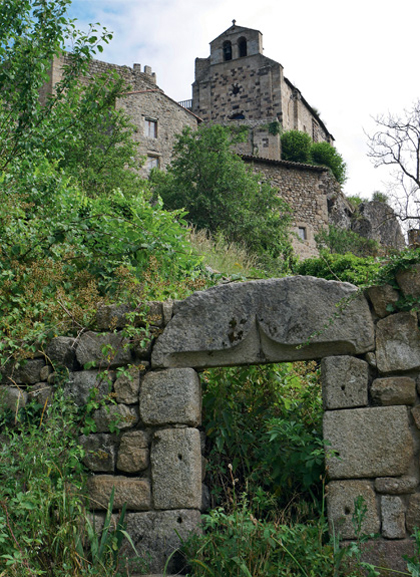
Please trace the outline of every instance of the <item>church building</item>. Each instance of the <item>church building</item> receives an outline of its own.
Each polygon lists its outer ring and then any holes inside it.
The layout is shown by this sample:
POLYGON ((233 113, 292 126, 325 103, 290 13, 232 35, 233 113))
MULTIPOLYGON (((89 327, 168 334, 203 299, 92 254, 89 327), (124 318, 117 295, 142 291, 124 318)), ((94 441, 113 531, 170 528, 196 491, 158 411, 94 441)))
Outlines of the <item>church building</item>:
POLYGON ((334 139, 317 113, 308 103, 297 88, 284 76, 281 64, 263 55, 262 32, 240 26, 233 20, 233 25, 210 43, 210 56, 206 58, 195 58, 195 79, 193 86, 192 111, 207 124, 243 125, 249 128, 249 140, 240 152, 244 154, 274 160, 281 160, 280 140, 280 133, 289 130, 298 130, 308 133, 314 142, 326 141, 332 144, 334 139))

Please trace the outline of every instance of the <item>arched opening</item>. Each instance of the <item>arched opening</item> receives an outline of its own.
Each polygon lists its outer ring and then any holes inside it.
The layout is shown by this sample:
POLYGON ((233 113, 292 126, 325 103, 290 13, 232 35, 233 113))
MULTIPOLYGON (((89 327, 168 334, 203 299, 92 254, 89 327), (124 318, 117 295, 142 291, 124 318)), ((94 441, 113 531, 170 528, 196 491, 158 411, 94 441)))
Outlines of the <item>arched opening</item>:
POLYGON ((239 56, 239 57, 243 57, 247 56, 247 42, 246 38, 242 37, 238 40, 239 56))
POLYGON ((223 55, 224 61, 227 61, 232 60, 232 45, 230 41, 225 41, 223 44, 223 55))

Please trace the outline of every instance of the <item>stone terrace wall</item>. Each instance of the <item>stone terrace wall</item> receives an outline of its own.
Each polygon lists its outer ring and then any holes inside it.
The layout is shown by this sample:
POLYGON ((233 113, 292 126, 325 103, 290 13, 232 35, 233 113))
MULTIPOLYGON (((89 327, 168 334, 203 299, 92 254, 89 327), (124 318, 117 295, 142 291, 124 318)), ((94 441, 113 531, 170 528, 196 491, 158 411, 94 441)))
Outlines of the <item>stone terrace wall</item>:
MULTIPOLYGON (((78 339, 57 336, 46 349, 47 356, 29 361, 26 366, 13 372, 13 380, 20 388, 2 385, 11 408, 38 394, 42 401, 53 392, 54 374, 51 363, 65 365, 69 371, 68 392, 79 405, 86 402, 91 387, 96 386, 101 399, 111 391, 116 404, 95 411, 96 433, 79 439, 88 450, 86 463, 92 473, 88 483, 95 508, 104 509, 115 486, 115 509, 128 502, 128 530, 139 550, 150 557, 150 572, 161 572, 167 557, 179 543, 175 530, 182 536, 199 527, 200 513, 205 503, 203 484, 200 381, 196 371, 206 367, 321 359, 324 406, 324 438, 331 442, 327 466, 328 475, 327 498, 329 527, 351 541, 355 536, 351 521, 355 498, 362 496, 368 509, 362 529, 382 535, 367 555, 369 561, 398 570, 405 567, 400 555, 412 553, 413 544, 409 536, 420 523, 420 337, 417 312, 387 312, 386 305, 397 301, 400 293, 389 286, 371 288, 365 297, 353 285, 304 276, 216 286, 172 305, 155 303, 151 310, 157 328, 164 330, 152 347, 126 349, 120 333, 128 308, 105 307, 98 312, 97 332, 87 332, 78 339), (103 363, 101 348, 108 343, 117 353, 107 360, 106 379, 101 378, 101 368, 82 370, 87 362, 103 363), (118 418, 119 435, 112 434, 112 421, 118 418), (125 374, 116 369, 129 366, 125 374)), ((403 294, 420 295, 420 266, 414 275, 406 271, 397 278, 403 294)))

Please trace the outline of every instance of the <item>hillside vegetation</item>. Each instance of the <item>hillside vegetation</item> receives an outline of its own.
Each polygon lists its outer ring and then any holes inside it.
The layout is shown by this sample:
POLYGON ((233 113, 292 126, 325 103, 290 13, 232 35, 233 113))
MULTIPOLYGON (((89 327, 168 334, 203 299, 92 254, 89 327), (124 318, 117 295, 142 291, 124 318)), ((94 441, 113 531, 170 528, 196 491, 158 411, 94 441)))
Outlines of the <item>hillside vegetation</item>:
MULTIPOLYGON (((241 280, 299 272, 363 284, 371 282, 379 268, 377 260, 323 254, 320 259, 299 264, 291 253, 288 237, 289 209, 267 186, 251 175, 229 146, 239 136, 219 127, 180 134, 174 162, 167 174, 157 174, 147 183, 132 170, 136 152, 128 119, 112 105, 122 88, 120 79, 109 76, 96 78, 82 91, 77 83, 92 58, 112 36, 93 27, 87 35, 77 31, 65 12, 70 0, 8 0, 0 4, 0 368, 12 360, 21 362, 39 352, 53 335, 76 334, 89 327, 100 304, 129 302, 140 309, 149 299, 179 298, 227 279, 241 280), (71 43, 74 56, 54 94, 43 107, 38 99, 51 58, 71 43), (197 165, 207 169, 199 179, 197 165), (187 222, 195 224, 199 231, 188 229, 187 222)), ((328 537, 324 509, 324 449, 321 433, 322 404, 317 363, 204 371, 203 375, 206 446, 211 508, 204 520, 206 532, 183 545, 190 576, 317 576, 362 575, 362 569, 344 570, 344 556, 358 557, 361 549, 339 549, 338 540, 328 537)), ((84 486, 83 450, 76 441, 81 430, 88 433, 92 424, 89 413, 98 406, 94 395, 82 413, 61 393, 68 374, 57 371, 54 399, 49 407, 33 401, 22 411, 2 410, 0 417, 0 577, 73 577, 129 575, 117 556, 123 539, 128 538, 124 528, 124 510, 116 527, 111 527, 109 514, 100 536, 93 531, 84 486)), ((382 281, 389 279, 402 260, 395 259, 382 274, 382 281)), ((413 253, 406 260, 407 267, 418 257, 413 253)))

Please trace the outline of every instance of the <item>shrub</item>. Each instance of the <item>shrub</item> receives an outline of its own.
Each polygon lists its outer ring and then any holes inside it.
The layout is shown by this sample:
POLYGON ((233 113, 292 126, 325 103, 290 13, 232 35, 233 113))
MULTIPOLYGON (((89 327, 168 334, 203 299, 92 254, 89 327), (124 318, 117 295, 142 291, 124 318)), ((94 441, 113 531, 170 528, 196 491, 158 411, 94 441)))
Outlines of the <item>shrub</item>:
POLYGON ((319 142, 317 143, 313 143, 310 149, 310 157, 313 164, 325 166, 329 168, 336 179, 342 185, 346 179, 346 165, 342 157, 332 145, 327 142, 319 142))
POLYGON ((379 248, 378 242, 372 239, 368 239, 352 231, 329 225, 328 231, 324 230, 315 236, 318 250, 327 250, 331 253, 342 254, 351 253, 358 257, 374 256, 378 254, 379 248))
POLYGON ((349 282, 358 286, 369 286, 375 283, 376 277, 381 269, 382 265, 381 261, 373 257, 358 257, 348 253, 343 255, 339 254, 332 254, 324 253, 320 257, 307 259, 298 263, 293 270, 295 274, 307 275, 330 280, 334 280, 342 282, 349 282))
POLYGON ((320 497, 324 457, 321 430, 322 406, 319 381, 313 365, 288 364, 208 370, 204 374, 203 415, 207 437, 208 481, 213 491, 213 502, 231 504, 232 496, 229 487, 231 483, 231 466, 237 493, 247 491, 255 508, 273 510, 279 507, 289 505, 290 510, 299 515, 317 505, 320 497), (299 495, 299 503, 293 502, 299 495), (272 495, 268 500, 263 496, 272 495))
POLYGON ((284 133, 281 137, 281 153, 282 159, 296 162, 309 163, 311 158, 310 153, 312 141, 309 135, 304 132, 292 130, 284 133))

